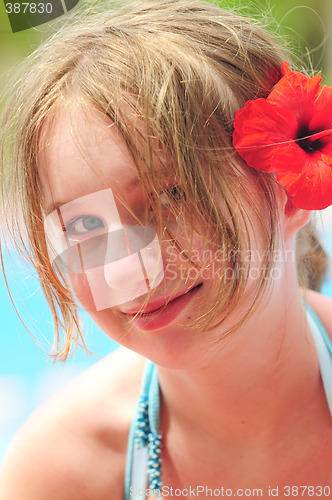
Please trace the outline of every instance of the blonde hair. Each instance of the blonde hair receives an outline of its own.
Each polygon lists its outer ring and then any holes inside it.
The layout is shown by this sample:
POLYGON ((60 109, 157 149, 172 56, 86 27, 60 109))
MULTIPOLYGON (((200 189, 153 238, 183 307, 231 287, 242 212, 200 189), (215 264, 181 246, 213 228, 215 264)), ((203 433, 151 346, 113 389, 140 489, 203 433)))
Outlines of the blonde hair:
MULTIPOLYGON (((232 146, 232 130, 235 111, 248 100, 267 96, 280 77, 280 64, 286 58, 275 39, 254 21, 223 10, 213 4, 195 0, 145 0, 131 2, 119 9, 81 15, 35 52, 28 62, 30 67, 19 82, 5 114, 1 155, 6 165, 11 190, 18 198, 26 234, 19 227, 14 216, 14 229, 28 257, 35 267, 54 318, 55 338, 55 356, 66 359, 73 340, 77 342, 81 335, 75 301, 64 278, 55 273, 48 259, 43 226, 44 213, 43 196, 37 169, 37 158, 42 128, 49 116, 74 99, 91 104, 111 119, 120 130, 133 156, 144 187, 157 218, 160 232, 163 225, 158 197, 162 184, 162 169, 154 157, 152 135, 172 161, 167 167, 169 175, 174 175, 179 185, 185 187, 187 223, 193 235, 195 220, 204 219, 215 243, 232 255, 228 262, 236 272, 225 288, 221 280, 219 293, 213 298, 211 310, 192 327, 209 328, 213 320, 223 312, 222 321, 237 305, 248 282, 249 270, 241 250, 250 248, 250 240, 239 229, 243 220, 247 229, 258 224, 266 243, 266 252, 251 311, 267 287, 269 274, 273 266, 271 256, 275 248, 278 223, 277 185, 273 176, 250 169, 240 161, 232 146), (145 122, 145 134, 132 134, 125 111, 129 108, 145 122), (255 222, 247 216, 246 203, 255 212, 255 222), (216 201, 216 193, 226 207, 221 211, 216 201), (62 345, 60 339, 61 328, 67 333, 62 345), (257 200, 252 197, 253 188, 258 190, 257 200), (138 145, 144 143, 145 153, 138 145)), ((242 317, 232 331, 246 319, 242 317)))

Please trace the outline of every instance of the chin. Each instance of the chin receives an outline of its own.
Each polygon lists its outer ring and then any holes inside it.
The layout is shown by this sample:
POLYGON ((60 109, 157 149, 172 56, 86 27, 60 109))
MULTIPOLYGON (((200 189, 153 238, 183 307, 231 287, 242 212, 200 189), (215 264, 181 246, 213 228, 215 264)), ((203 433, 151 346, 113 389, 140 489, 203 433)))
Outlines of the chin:
POLYGON ((189 329, 187 325, 195 321, 203 312, 203 302, 204 286, 200 283, 189 290, 186 294, 178 296, 164 307, 155 308, 147 308, 145 313, 135 315, 135 310, 124 313, 118 308, 111 308, 96 312, 88 312, 92 319, 104 333, 117 343, 139 354, 160 366, 171 369, 189 369, 204 366, 210 356, 209 352, 214 350, 209 331, 205 333, 199 330, 189 329))

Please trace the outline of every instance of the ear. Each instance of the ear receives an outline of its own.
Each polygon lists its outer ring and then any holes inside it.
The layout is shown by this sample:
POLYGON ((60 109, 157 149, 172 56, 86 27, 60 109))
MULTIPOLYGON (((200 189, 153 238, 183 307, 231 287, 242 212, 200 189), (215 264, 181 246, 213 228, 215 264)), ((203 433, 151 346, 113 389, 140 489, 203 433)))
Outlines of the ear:
POLYGON ((287 200, 284 206, 284 240, 286 241, 294 236, 309 220, 313 211, 308 210, 304 210, 296 207, 292 204, 291 198, 287 195, 287 200))

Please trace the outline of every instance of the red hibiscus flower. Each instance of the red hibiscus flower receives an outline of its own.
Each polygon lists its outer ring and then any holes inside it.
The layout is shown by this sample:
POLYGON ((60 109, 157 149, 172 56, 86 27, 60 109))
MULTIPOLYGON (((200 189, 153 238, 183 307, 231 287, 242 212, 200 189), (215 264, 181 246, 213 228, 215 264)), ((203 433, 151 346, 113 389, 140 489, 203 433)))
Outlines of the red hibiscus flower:
POLYGON ((262 98, 249 101, 236 113, 234 124, 233 145, 249 166, 258 170, 276 173, 277 179, 287 190, 295 206, 304 209, 322 209, 332 204, 332 87, 320 86, 321 78, 318 74, 312 78, 291 70, 285 61, 282 65, 282 77, 266 99, 262 98))

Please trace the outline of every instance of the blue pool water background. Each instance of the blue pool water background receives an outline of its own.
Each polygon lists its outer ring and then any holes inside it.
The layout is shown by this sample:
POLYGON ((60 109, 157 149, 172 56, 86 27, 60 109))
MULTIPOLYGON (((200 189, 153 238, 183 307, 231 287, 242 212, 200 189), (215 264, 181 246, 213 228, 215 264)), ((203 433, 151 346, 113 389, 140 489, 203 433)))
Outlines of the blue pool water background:
MULTIPOLYGON (((73 358, 69 359, 65 364, 60 363, 52 364, 45 351, 50 349, 53 331, 52 320, 45 301, 40 291, 39 284, 36 279, 19 261, 14 260, 10 269, 10 286, 16 297, 18 306, 23 316, 43 346, 43 349, 33 340, 25 330, 14 311, 12 304, 8 296, 4 281, 0 277, 0 306, 1 320, 0 355, 0 466, 6 449, 10 441, 18 429, 35 408, 48 397, 85 369, 116 348, 116 344, 95 327, 92 322, 86 315, 83 319, 85 339, 89 350, 93 352, 94 356, 89 357, 82 348, 78 348, 73 358)), ((318 223, 323 245, 329 253, 332 260, 332 207, 324 212, 322 222, 318 223)), ((324 285, 322 293, 332 297, 332 275, 324 285)))

